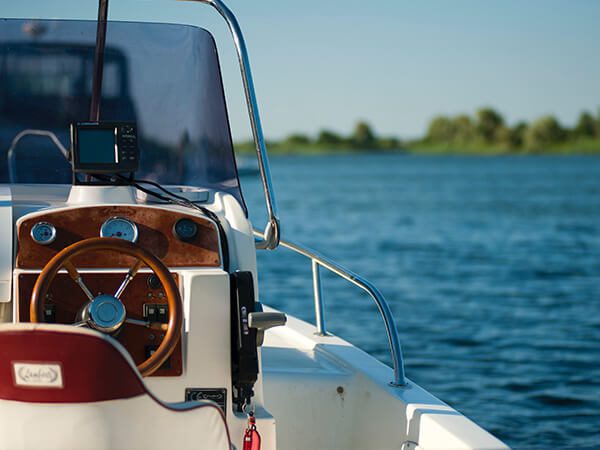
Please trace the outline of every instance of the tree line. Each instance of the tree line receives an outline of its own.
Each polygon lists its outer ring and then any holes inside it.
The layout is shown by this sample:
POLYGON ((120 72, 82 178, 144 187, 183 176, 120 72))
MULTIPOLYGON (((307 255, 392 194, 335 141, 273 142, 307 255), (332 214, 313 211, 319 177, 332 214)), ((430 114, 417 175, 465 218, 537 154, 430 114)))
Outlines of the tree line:
POLYGON ((393 137, 378 137, 368 123, 364 121, 359 121, 355 126, 352 133, 348 135, 343 135, 327 129, 321 130, 314 138, 304 134, 293 134, 289 136, 283 141, 278 143, 278 145, 294 148, 311 147, 310 146, 328 149, 363 150, 370 150, 385 149, 389 150, 402 148, 402 144, 399 138, 393 137))
POLYGON ((511 151, 524 151, 539 152, 563 146, 576 145, 583 142, 588 144, 592 143, 600 152, 600 108, 595 116, 586 110, 581 113, 575 125, 571 128, 563 126, 558 119, 551 115, 547 115, 539 118, 530 123, 523 121, 517 123, 513 126, 509 126, 501 114, 492 108, 480 108, 473 117, 463 114, 451 117, 441 115, 434 118, 430 123, 424 138, 416 143, 427 148, 427 145, 452 147, 458 150, 478 147, 484 150, 491 147, 511 151))
MULTIPOLYGON (((478 109, 473 116, 462 114, 453 116, 439 115, 432 119, 423 138, 404 140, 391 136, 379 137, 367 122, 359 121, 350 134, 344 135, 324 128, 314 136, 296 133, 278 141, 267 141, 268 148, 277 153, 316 153, 336 151, 358 151, 397 150, 417 152, 466 152, 473 153, 562 152, 566 153, 587 152, 600 153, 600 107, 595 115, 583 110, 573 128, 565 127, 556 117, 549 115, 538 118, 530 123, 521 121, 511 126, 497 110, 487 107, 478 109)), ((254 151, 252 141, 235 144, 240 151, 254 151)))

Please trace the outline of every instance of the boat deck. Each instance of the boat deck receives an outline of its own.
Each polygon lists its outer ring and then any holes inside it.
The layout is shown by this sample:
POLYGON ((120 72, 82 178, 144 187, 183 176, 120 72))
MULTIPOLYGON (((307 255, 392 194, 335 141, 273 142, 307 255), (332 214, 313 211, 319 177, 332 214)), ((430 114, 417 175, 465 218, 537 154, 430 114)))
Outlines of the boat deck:
POLYGON ((403 387, 394 387, 389 384, 393 377, 392 369, 337 336, 317 336, 315 326, 289 316, 287 325, 267 331, 262 353, 263 389, 266 407, 276 419, 278 449, 293 449, 297 447, 327 449, 411 449, 417 441, 421 448, 507 448, 503 444, 477 425, 412 382, 403 387))

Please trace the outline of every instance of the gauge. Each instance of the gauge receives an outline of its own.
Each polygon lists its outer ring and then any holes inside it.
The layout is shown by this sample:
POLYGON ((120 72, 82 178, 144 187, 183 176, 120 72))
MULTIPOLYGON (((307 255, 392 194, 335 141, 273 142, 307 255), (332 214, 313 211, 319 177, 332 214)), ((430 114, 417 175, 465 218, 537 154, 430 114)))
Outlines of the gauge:
POLYGON ((180 240, 185 242, 193 240, 196 236, 198 232, 198 225, 194 221, 189 219, 184 218, 179 220, 174 224, 173 228, 173 232, 176 237, 180 240))
POLYGON ((45 222, 37 222, 32 228, 30 233, 32 238, 35 243, 42 245, 48 245, 55 241, 56 235, 56 229, 51 223, 45 222))
POLYGON ((100 231, 100 237, 110 237, 119 238, 131 242, 136 242, 138 237, 138 228, 134 223, 127 219, 119 217, 114 217, 105 221, 102 225, 100 231))

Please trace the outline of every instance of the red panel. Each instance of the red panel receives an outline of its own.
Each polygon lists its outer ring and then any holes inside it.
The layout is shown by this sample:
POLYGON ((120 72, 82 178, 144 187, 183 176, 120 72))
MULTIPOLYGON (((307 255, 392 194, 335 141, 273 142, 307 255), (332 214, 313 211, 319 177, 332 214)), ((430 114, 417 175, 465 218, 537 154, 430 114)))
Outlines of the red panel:
POLYGON ((29 402, 50 403, 75 403, 103 401, 130 398, 146 393, 145 386, 134 370, 115 346, 105 339, 81 333, 25 329, 0 332, 0 399, 29 402), (18 362, 58 364, 62 367, 63 387, 34 387, 17 385, 14 378, 13 364, 18 362))

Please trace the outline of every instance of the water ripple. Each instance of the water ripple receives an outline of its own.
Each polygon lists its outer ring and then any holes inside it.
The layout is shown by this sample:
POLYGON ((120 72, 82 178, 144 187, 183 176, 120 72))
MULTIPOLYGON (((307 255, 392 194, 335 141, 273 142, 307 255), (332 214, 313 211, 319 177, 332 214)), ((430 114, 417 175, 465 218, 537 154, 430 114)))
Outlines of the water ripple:
MULTIPOLYGON (((516 448, 571 448, 600 446, 600 157, 511 157, 501 158, 419 157, 395 155, 318 157, 276 157, 271 161, 284 235, 322 251, 374 282, 386 296, 398 323, 409 377, 516 448)), ((323 277, 329 328, 389 364, 390 360, 386 337, 376 310, 368 298, 330 276, 323 277)), ((309 263, 281 250, 258 255, 262 300, 311 322, 314 318, 309 263)), ((263 212, 259 179, 244 179, 243 186, 250 211, 263 212)), ((264 217, 251 216, 258 225, 264 223, 264 217)))

